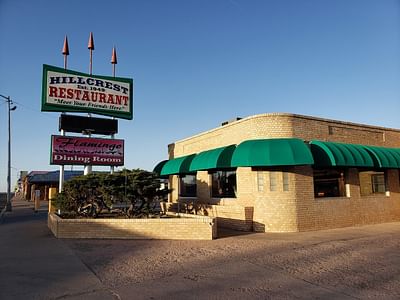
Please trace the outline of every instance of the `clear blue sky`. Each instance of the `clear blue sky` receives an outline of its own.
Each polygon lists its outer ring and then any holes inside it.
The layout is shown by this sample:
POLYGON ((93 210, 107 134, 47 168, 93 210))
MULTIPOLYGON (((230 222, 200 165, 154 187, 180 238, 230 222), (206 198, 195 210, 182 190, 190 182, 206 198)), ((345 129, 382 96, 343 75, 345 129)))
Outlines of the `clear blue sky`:
MULTIPOLYGON (((118 55, 117 76, 133 78, 135 83, 134 121, 121 120, 118 138, 125 139, 125 167, 151 170, 157 162, 167 158, 167 144, 218 126, 224 120, 269 112, 288 112, 396 128, 400 127, 400 2, 393 0, 254 0, 108 1, 0 0, 0 94, 12 96, 18 107, 12 114, 12 180, 14 184, 19 170, 55 170, 59 167, 49 165, 50 136, 58 133, 58 113, 40 113, 42 70, 43 63, 63 67, 62 47, 65 34, 69 39, 70 52, 68 68, 88 73, 89 55, 87 48, 89 33, 93 31, 95 46, 93 68, 93 74, 111 75, 111 47, 116 46, 118 55)), ((7 146, 7 107, 0 100, 0 191, 6 190, 7 146)))

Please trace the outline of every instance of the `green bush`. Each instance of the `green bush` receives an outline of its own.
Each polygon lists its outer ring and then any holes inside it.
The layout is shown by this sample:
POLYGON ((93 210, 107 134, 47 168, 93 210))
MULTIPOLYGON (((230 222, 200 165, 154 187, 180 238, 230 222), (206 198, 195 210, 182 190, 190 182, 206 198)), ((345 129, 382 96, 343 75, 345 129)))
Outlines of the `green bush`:
POLYGON ((62 213, 71 216, 77 215, 89 217, 97 217, 102 214, 107 213, 118 213, 130 217, 141 217, 159 213, 159 202, 163 200, 170 191, 166 189, 160 190, 160 181, 158 177, 155 173, 139 169, 125 170, 113 174, 101 173, 94 173, 84 176, 75 177, 65 183, 63 192, 57 195, 54 201, 55 206, 62 211, 62 213), (114 210, 115 205, 120 208, 114 210))

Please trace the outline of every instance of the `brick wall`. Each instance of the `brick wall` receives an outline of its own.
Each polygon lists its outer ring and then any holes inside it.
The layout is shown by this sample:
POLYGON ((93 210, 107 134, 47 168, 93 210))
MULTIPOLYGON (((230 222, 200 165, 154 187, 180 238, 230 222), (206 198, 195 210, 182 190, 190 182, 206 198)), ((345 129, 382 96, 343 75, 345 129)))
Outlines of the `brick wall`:
POLYGON ((120 239, 166 239, 189 240, 210 240, 217 237, 217 228, 215 218, 203 216, 180 214, 181 218, 141 219, 62 219, 55 214, 49 212, 48 221, 48 226, 53 233, 58 238, 79 238, 120 239))
MULTIPOLYGON (((206 171, 198 172, 198 189, 199 201, 212 205, 218 205, 221 212, 225 209, 226 217, 219 217, 228 227, 235 222, 228 219, 240 218, 233 213, 228 215, 227 210, 236 211, 234 207, 253 208, 253 230, 258 231, 283 232, 314 230, 384 222, 400 221, 399 175, 397 170, 388 170, 388 181, 391 192, 387 195, 360 196, 360 179, 357 169, 347 169, 346 178, 351 197, 329 198, 314 198, 313 173, 311 166, 301 166, 278 170, 274 169, 251 170, 253 168, 237 168, 237 197, 233 199, 214 199, 210 197, 210 180, 206 171), (278 172, 277 191, 270 191, 269 184, 269 172, 278 172), (289 184, 288 191, 283 191, 282 171, 288 172, 289 184), (260 190, 259 179, 263 181, 264 189, 260 190)), ((175 142, 169 146, 170 159, 182 156, 232 144, 238 144, 246 140, 283 137, 296 137, 307 141, 315 139, 317 140, 400 148, 400 131, 393 129, 291 114, 281 114, 264 114, 253 116, 207 131, 186 139, 175 142)), ((174 190, 170 198, 173 203, 179 200, 177 176, 171 176, 171 186, 174 190)))
MULTIPOLYGON (((298 213, 299 223, 299 231, 325 229, 388 222, 400 221, 400 199, 398 170, 387 170, 387 179, 390 192, 389 195, 381 194, 362 196, 360 192, 359 174, 356 168, 351 168, 346 176, 346 181, 350 186, 350 197, 332 197, 322 198, 304 197, 301 201, 303 210, 299 209, 298 213)), ((312 186, 312 171, 310 167, 309 174, 303 184, 308 186, 312 186)))

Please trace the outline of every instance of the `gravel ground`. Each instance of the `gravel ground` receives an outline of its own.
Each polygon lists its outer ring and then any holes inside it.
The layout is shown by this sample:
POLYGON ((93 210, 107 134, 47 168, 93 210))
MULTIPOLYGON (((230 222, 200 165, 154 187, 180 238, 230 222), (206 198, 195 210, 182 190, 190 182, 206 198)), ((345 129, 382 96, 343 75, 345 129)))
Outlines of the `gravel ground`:
POLYGON ((116 240, 63 240, 84 263, 114 295, 116 299, 305 299, 400 299, 400 222, 376 225, 314 232, 298 233, 265 234, 255 233, 239 235, 235 232, 223 231, 221 238, 211 241, 116 240))

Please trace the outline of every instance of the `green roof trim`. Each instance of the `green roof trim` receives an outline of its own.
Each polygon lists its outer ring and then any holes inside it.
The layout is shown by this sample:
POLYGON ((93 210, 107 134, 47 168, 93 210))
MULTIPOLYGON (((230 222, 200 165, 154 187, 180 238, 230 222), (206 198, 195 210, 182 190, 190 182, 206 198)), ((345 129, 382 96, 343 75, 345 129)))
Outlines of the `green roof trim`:
POLYGON ((310 143, 312 155, 314 156, 315 166, 319 167, 336 166, 359 167, 375 167, 376 164, 366 148, 362 145, 320 141, 316 140, 312 140, 310 143))
POLYGON ((159 177, 161 173, 161 171, 164 166, 168 161, 169 160, 164 160, 160 162, 154 167, 153 172, 157 174, 159 177))
POLYGON ((245 167, 268 166, 280 166, 303 165, 310 165, 314 163, 312 155, 307 145, 302 140, 295 138, 277 138, 273 139, 267 139, 247 140, 238 145, 235 150, 232 157, 232 167, 245 167))
POLYGON ((191 163, 190 167, 190 171, 206 170, 213 169, 217 169, 232 168, 231 162, 233 153, 237 145, 230 145, 228 146, 222 147, 201 152, 195 156, 191 163))
POLYGON ((173 159, 166 162, 162 168, 160 174, 162 176, 166 175, 183 174, 187 174, 192 172, 189 169, 192 161, 196 155, 197 154, 192 154, 190 155, 189 155, 173 159))
POLYGON ((377 167, 382 168, 400 168, 400 153, 399 149, 381 147, 377 146, 364 146, 364 147, 370 154, 373 158, 375 162, 377 167))

